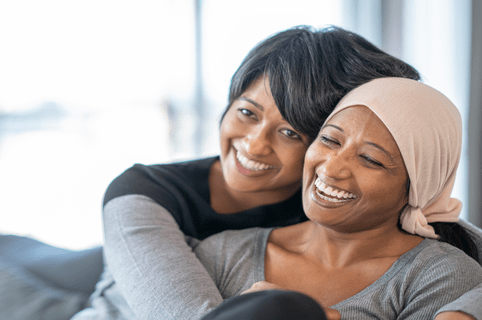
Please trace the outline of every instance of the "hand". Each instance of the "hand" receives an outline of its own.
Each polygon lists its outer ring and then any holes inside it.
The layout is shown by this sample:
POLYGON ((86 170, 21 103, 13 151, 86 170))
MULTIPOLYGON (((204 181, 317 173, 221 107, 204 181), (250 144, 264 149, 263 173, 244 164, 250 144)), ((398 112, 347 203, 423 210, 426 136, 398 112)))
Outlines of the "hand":
MULTIPOLYGON (((280 286, 269 282, 264 281, 260 281, 255 283, 254 283, 251 288, 241 293, 242 294, 250 293, 254 292, 270 290, 288 290, 280 286)), ((328 308, 324 308, 323 306, 323 309, 327 318, 327 320, 341 320, 341 316, 340 312, 334 309, 328 308)))
POLYGON ((261 281, 254 283, 251 287, 251 288, 241 293, 242 294, 250 293, 254 292, 272 290, 287 290, 282 287, 278 285, 265 281, 261 281))
POLYGON ((323 309, 327 318, 327 320, 341 320, 341 316, 340 312, 334 309, 328 308, 323 307, 323 309))
POLYGON ((442 312, 436 316, 434 320, 476 320, 476 318, 470 315, 463 312, 457 311, 449 311, 447 312, 442 312))

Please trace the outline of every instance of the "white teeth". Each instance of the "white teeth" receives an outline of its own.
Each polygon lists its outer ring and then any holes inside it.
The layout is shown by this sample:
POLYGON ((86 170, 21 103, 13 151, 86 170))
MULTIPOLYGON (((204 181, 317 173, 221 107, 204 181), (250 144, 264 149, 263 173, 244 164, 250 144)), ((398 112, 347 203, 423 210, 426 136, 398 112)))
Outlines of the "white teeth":
POLYGON ((348 199, 355 199, 357 195, 350 193, 343 190, 339 190, 327 185, 318 177, 315 181, 315 185, 320 193, 318 194, 320 195, 322 199, 333 202, 342 202, 347 200, 348 199), (337 197, 335 198, 331 198, 333 197, 337 197))
POLYGON ((319 194, 320 197, 325 200, 331 202, 339 203, 340 202, 346 201, 347 200, 342 200, 334 198, 332 198, 325 196, 321 194, 319 194))
POLYGON ((252 160, 250 160, 239 152, 240 151, 236 151, 236 157, 240 164, 247 169, 253 171, 260 171, 275 168, 274 166, 270 166, 264 163, 258 162, 256 162, 252 160))

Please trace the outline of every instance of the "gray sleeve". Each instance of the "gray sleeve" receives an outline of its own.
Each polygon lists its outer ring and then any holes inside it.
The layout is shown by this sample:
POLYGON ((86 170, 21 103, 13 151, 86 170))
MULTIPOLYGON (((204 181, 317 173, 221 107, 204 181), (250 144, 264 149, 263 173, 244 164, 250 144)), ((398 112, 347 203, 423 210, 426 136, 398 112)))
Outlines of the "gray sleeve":
POLYGON ((138 319, 197 319, 205 313, 222 302, 222 298, 215 284, 209 275, 186 242, 184 235, 171 215, 167 210, 147 197, 140 195, 127 195, 109 201, 103 211, 105 254, 107 264, 126 301, 138 319))
POLYGON ((442 304, 443 305, 453 301, 476 286, 482 283, 482 268, 477 262, 460 251, 454 253, 449 253, 439 256, 439 258, 428 260, 425 270, 421 270, 417 278, 411 281, 412 285, 406 298, 407 303, 401 314, 397 319, 422 319, 429 314, 435 314, 442 304), (435 301, 442 302, 436 306, 433 302, 435 301))
POLYGON ((448 304, 439 310, 436 314, 446 311, 462 311, 473 316, 478 320, 482 320, 482 284, 479 284, 477 287, 463 295, 458 299, 448 304))
POLYGON ((214 280, 221 293, 222 297, 226 299, 240 294, 251 287, 255 282, 265 280, 264 275, 264 261, 266 245, 267 240, 272 229, 252 228, 241 230, 230 230, 219 233, 205 239, 193 250, 214 280))
MULTIPOLYGON (((482 320, 482 284, 476 287, 472 290, 466 293, 456 300, 450 303, 439 310, 436 314, 446 311, 460 311, 464 312, 473 316, 478 320, 482 320)), ((466 221, 460 220, 459 224, 471 231, 475 237, 475 241, 478 249, 479 255, 479 263, 482 264, 482 230, 474 225, 466 221)))

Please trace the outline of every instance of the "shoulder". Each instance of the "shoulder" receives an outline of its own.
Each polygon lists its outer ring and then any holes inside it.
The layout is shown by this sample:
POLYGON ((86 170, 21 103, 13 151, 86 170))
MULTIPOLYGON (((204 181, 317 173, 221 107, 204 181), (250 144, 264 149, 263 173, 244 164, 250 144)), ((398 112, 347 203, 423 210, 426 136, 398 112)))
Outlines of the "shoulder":
POLYGON ((482 270, 482 268, 477 262, 462 251, 455 247, 447 243, 441 242, 436 240, 426 239, 424 242, 424 246, 416 256, 414 261, 414 265, 419 268, 426 268, 430 269, 435 268, 442 268, 444 271, 449 272, 459 270, 462 268, 467 268, 477 270, 482 270))
POLYGON ((482 268, 477 262, 462 251, 446 243, 426 238, 422 243, 401 257, 403 267, 396 271, 396 276, 392 278, 390 288, 392 295, 392 299, 401 308, 397 319, 417 319, 435 315, 436 311, 445 305, 455 300, 482 282, 482 268))
POLYGON ((473 259, 460 250, 448 244, 434 240, 427 239, 423 242, 424 247, 415 257, 411 266, 411 272, 414 278, 413 284, 418 287, 423 287, 429 285, 439 285, 448 288, 459 288, 461 292, 468 291, 474 286, 482 282, 482 267, 473 259))
POLYGON ((457 267, 459 265, 473 265, 474 267, 479 266, 477 262, 459 249, 447 243, 435 240, 429 239, 424 239, 425 245, 420 251, 417 255, 416 260, 418 263, 425 264, 431 264, 436 262, 441 261, 448 264, 453 267, 457 267))
POLYGON ((445 305, 455 300, 482 282, 482 269, 478 263, 460 250, 448 244, 430 239, 425 239, 417 246, 400 257, 385 275, 381 277, 367 294, 357 304, 368 306, 367 310, 379 312, 378 318, 403 319, 432 319, 437 311, 445 305))
POLYGON ((209 171, 209 170, 215 161, 219 160, 219 156, 210 157, 193 160, 182 161, 176 162, 169 164, 165 164, 164 166, 172 170, 177 171, 184 172, 188 174, 190 173, 194 173, 198 171, 209 171))
POLYGON ((198 183, 207 184, 207 178, 210 166, 218 158, 216 157, 166 164, 148 165, 136 164, 125 171, 112 181, 108 187, 104 197, 104 205, 109 201, 117 197, 133 194, 138 194, 145 195, 155 200, 159 190, 165 189, 166 193, 177 189, 186 187, 189 185, 194 185, 198 183))
POLYGON ((172 174, 175 179, 183 178, 192 179, 199 173, 209 172, 211 166, 219 157, 206 158, 193 160, 170 163, 163 164, 149 165, 136 164, 122 173, 117 179, 129 179, 132 177, 144 177, 145 179, 160 180, 168 178, 172 174))

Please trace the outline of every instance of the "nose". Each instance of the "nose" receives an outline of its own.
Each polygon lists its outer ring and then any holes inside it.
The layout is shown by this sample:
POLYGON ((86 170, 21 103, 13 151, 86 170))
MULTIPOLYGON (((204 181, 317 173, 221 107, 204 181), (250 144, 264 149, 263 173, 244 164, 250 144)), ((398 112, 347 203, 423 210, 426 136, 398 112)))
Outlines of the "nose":
POLYGON ((272 152, 270 134, 266 128, 257 128, 252 130, 247 134, 243 140, 246 152, 251 155, 268 155, 272 152))
POLYGON ((331 178, 340 180, 349 178, 352 174, 350 166, 350 161, 351 157, 343 152, 337 152, 339 153, 332 152, 334 153, 327 154, 324 162, 321 168, 324 175, 331 178))

